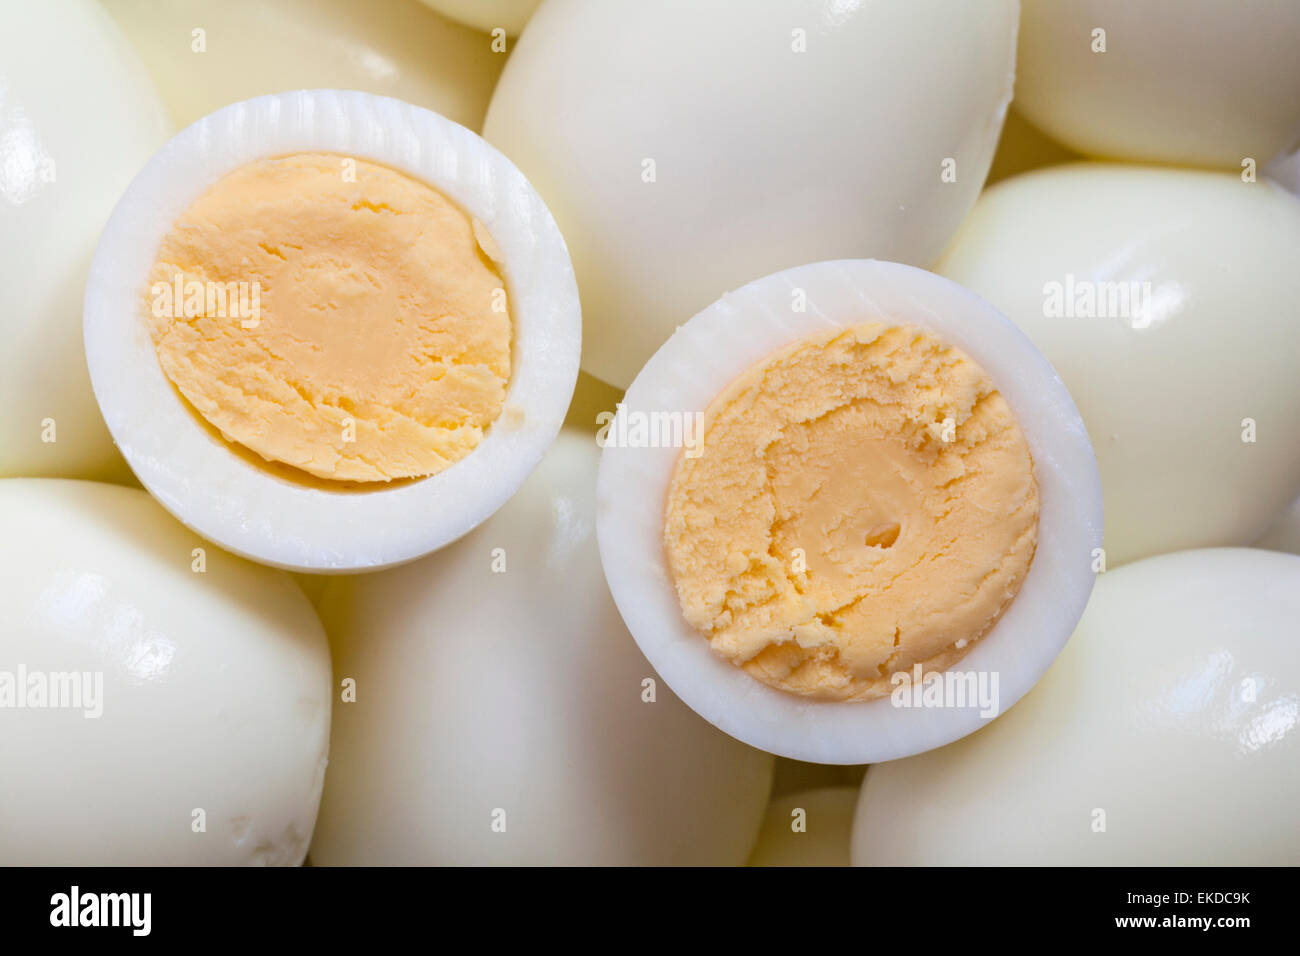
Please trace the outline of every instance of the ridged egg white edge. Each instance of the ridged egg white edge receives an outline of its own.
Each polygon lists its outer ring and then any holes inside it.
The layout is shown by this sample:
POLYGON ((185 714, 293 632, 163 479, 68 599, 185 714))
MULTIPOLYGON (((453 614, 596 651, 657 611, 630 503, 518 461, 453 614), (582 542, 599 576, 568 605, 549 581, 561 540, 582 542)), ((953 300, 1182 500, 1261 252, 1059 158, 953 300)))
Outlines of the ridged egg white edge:
MULTIPOLYGON (((726 295, 679 328, 641 370, 617 413, 703 411, 722 389, 752 365, 793 341, 826 329, 873 321, 920 326, 966 352, 987 371, 1016 414, 1030 448, 1041 497, 1038 549, 1022 587, 995 627, 952 669, 960 671, 998 671, 1001 714, 1033 687, 1067 642, 1094 586, 1093 549, 1102 546, 1103 508, 1098 467, 1084 424, 1065 386, 1046 359, 1017 327, 982 299, 949 280, 914 267, 876 260, 840 260, 802 266, 764 277, 726 295), (807 293, 807 312, 792 310, 795 289, 807 293)), ((706 720, 749 745, 787 758, 829 764, 861 764, 900 758, 941 746, 979 729, 986 722, 977 709, 902 709, 886 698, 865 702, 815 701, 769 687, 718 656, 682 616, 661 538, 667 492, 679 448, 618 448, 607 443, 602 454, 597 487, 598 543, 610 589, 628 628, 653 667, 679 697, 706 720)))
POLYGON ((322 572, 378 569, 420 557, 466 534, 502 506, 523 483, 559 431, 577 380, 582 321, 576 283, 566 245, 551 214, 527 179, 509 160, 475 133, 435 113, 395 99, 348 91, 311 90, 259 97, 220 109, 182 131, 150 160, 120 199, 102 235, 88 276, 83 333, 92 385, 110 432, 140 481, 166 509, 203 537, 255 561, 294 570, 322 572), (387 165, 437 188, 485 226, 501 250, 513 328, 513 368, 502 415, 471 454, 436 476, 370 491, 335 491, 293 485, 249 463, 201 427, 165 377, 139 307, 156 251, 170 226, 203 191, 232 169, 254 160, 299 152, 339 153, 387 165))

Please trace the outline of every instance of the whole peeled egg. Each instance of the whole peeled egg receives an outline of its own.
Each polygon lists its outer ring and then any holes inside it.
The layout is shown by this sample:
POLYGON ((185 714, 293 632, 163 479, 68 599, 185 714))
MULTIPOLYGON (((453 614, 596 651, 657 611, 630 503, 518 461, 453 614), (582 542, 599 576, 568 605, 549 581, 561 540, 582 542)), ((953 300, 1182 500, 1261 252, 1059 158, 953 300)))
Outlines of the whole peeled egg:
POLYGON ((1162 555, 1102 574, 1078 631, 1047 675, 1027 697, 991 726, 946 747, 912 758, 873 766, 867 772, 854 822, 852 858, 856 865, 1294 865, 1300 861, 1300 833, 1294 825, 1294 799, 1300 783, 1300 660, 1295 653, 1295 621, 1300 618, 1300 557, 1253 549, 1205 549, 1162 555))
POLYGON ((672 0, 656 3, 598 3, 555 0, 539 7, 510 58, 490 104, 484 135, 520 166, 552 209, 570 245, 584 305, 583 370, 623 389, 678 325, 726 292, 764 274, 818 260, 869 256, 923 266, 932 264, 974 201, 987 174, 1012 90, 1018 4, 1009 0, 973 4, 939 0, 831 4, 817 0, 750 0, 741 9, 726 0, 672 0))
POLYGON ((0 476, 122 477, 127 474, 97 408, 86 369, 80 331, 84 282, 97 237, 119 194, 168 132, 162 104, 130 47, 98 4, 88 0, 50 0, 40 3, 0 0, 0 337, 0 476))
POLYGON ((332 581, 320 607, 330 633, 343 700, 335 707, 330 767, 310 859, 317 865, 456 864, 744 864, 767 806, 774 758, 739 743, 698 718, 656 677, 622 623, 603 580, 595 536, 597 446, 591 434, 565 430, 520 492, 491 519, 457 543, 416 562, 392 570, 332 581))
POLYGON ((1300 443, 1295 442, 1294 415, 1300 404, 1300 275, 1294 267, 1300 244, 1300 199, 1267 178, 1250 183, 1231 173, 1081 162, 1034 172, 1001 182, 983 195, 936 269, 989 301, 1019 326, 1050 361, 1069 389, 1089 431, 1100 469, 1105 503, 1105 558, 1111 566, 1168 550, 1251 543, 1300 489, 1300 443))
POLYGON ((308 602, 287 574, 235 559, 187 531, 142 491, 89 482, 47 479, 0 480, 0 736, 0 862, 11 865, 181 865, 300 864, 306 854, 323 784, 330 725, 330 659, 323 629, 308 602))
POLYGON ((1260 168, 1281 150, 1295 147, 1300 133, 1300 59, 1294 54, 1300 31, 1300 4, 1283 0, 1144 0, 1138 4, 1127 0, 1024 0, 1018 51, 1016 106, 1029 120, 1066 145, 1089 156, 1136 161, 1237 168, 1249 157, 1260 168))
POLYGON ((397 98, 435 111, 477 131, 506 56, 491 49, 491 38, 441 17, 412 0, 280 0, 167 0, 107 0, 106 8, 139 51, 164 96, 168 110, 178 125, 185 126, 228 104, 261 95, 310 88, 355 90, 397 98))

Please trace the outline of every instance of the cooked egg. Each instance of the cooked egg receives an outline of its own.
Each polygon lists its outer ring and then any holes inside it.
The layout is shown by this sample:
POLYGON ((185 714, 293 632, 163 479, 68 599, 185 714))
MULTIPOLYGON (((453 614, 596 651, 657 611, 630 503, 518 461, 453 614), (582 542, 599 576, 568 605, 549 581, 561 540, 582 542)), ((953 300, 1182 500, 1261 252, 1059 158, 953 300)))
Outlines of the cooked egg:
POLYGON ((903 3, 829 4, 816 0, 750 0, 741 11, 727 0, 678 0, 656 3, 582 3, 560 1, 540 7, 513 52, 490 104, 484 135, 518 163, 551 206, 572 247, 587 320, 583 369, 623 389, 680 322, 728 290, 769 272, 813 261, 851 256, 884 258, 925 266, 932 264, 976 198, 987 173, 1012 89, 1017 4, 1008 0, 973 4, 926 0, 903 3))
POLYGON ((1175 549, 1252 542, 1300 489, 1300 444, 1295 439, 1295 412, 1300 406, 1300 377, 1294 372, 1300 348, 1300 273, 1294 268, 1300 243, 1300 200, 1265 178, 1248 184, 1235 174, 1098 164, 1077 164, 1035 172, 1000 183, 983 196, 936 269, 997 306, 1030 337, 1061 375, 1078 406, 1097 452, 1106 504, 1105 554, 1109 566, 1175 549))
POLYGON ((186 126, 231 103, 263 95, 309 88, 354 90, 398 98, 439 113, 477 131, 506 56, 492 50, 489 38, 439 16, 411 0, 226 0, 107 0, 105 7, 138 50, 165 99, 168 110, 178 126, 186 126))
POLYGON ((754 851, 748 864, 752 866, 816 866, 829 867, 850 865, 850 836, 854 812, 858 798, 858 789, 853 786, 809 790, 774 798, 769 807, 754 851))
POLYGON ((1296 621, 1300 618, 1300 557, 1250 549, 1208 549, 1158 556, 1103 574, 1074 638, 1039 685, 1005 717, 984 730, 940 750, 868 769, 854 824, 852 858, 857 865, 1127 865, 1160 866, 1295 865, 1300 862, 1300 833, 1294 825, 1294 800, 1300 781, 1300 661, 1295 652, 1296 621))
POLYGON ((1095 157, 1240 169, 1247 157, 1261 166, 1300 138, 1300 60, 1295 55, 1296 38, 1300 35, 1300 4, 1270 0, 1148 0, 1139 4, 1125 0, 1024 0, 1018 50, 1015 105, 1028 119, 1072 149, 1095 157))
POLYGON ((0 11, 0 285, 0 477, 24 475, 120 479, 128 474, 97 409, 86 370, 79 331, 86 274, 96 239, 118 195, 168 133, 162 106, 136 56, 98 4, 86 0, 55 0, 32 4, 5 0, 0 11))
POLYGON ((515 167, 477 136, 432 112, 359 92, 303 91, 231 105, 187 129, 154 157, 125 193, 99 243, 86 294, 85 341, 94 389, 113 437, 144 486, 183 522, 229 550, 268 564, 303 571, 372 569, 407 561, 459 537, 491 514, 520 486, 561 426, 577 373, 581 323, 577 292, 564 242, 543 203, 515 167))
POLYGON ((330 769, 310 859, 323 865, 446 864, 743 864, 751 851, 769 796, 773 759, 712 728, 677 700, 646 662, 622 625, 603 581, 595 538, 595 475, 599 453, 590 433, 565 430, 519 494, 480 528, 436 555, 388 572, 333 580, 323 602, 342 702, 335 706, 330 769))
POLYGON ((826 763, 864 763, 916 753, 970 733, 1026 693, 1063 646, 1092 588, 1101 528, 1101 493, 1093 453, 1070 397, 1048 363, 1001 314, 957 285, 914 267, 866 259, 808 265, 760 279, 726 296, 684 325, 641 371, 602 435, 598 531, 606 576, 625 623, 658 673, 689 706, 736 738, 783 757, 826 763), (997 706, 968 699, 933 704, 917 695, 943 673, 984 684, 997 706))
POLYGON ((298 864, 304 859, 317 811, 326 763, 331 699, 329 654, 323 630, 311 607, 287 575, 231 557, 183 528, 142 491, 94 483, 43 479, 0 480, 0 752, 0 857, 6 864, 68 866, 298 864))
POLYGON ((481 31, 490 32, 500 28, 511 36, 518 36, 541 0, 422 0, 425 4, 447 17, 481 31))

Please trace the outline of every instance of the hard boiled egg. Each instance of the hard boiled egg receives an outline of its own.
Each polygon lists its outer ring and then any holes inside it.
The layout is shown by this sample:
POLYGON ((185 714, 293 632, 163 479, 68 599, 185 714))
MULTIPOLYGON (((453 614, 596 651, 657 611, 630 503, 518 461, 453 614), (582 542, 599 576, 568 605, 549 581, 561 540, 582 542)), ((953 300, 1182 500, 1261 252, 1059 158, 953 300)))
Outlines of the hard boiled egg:
POLYGON ((655 670, 689 706, 732 736, 780 756, 820 763, 861 764, 917 753, 969 734, 1013 705, 1039 678, 1067 640, 1091 591, 1101 529, 1101 489, 1086 433, 1067 392, 1047 361, 1009 321, 977 296, 929 272, 896 263, 847 259, 804 266, 760 279, 730 293, 683 325, 640 372, 605 431, 598 489, 598 532, 605 573, 623 619, 655 670), (991 544, 1000 532, 969 529, 946 541, 942 523, 968 513, 1005 515, 994 527, 1020 522, 1024 482, 1002 460, 956 464, 939 448, 1022 434, 1025 467, 1037 489, 1037 543, 1030 560, 1022 538, 991 544), (918 357, 931 335, 946 344, 940 368, 982 368, 994 391, 975 404, 1010 411, 1003 423, 944 415, 949 380, 918 357), (707 597, 722 610, 705 627, 686 618, 680 554, 698 554, 707 597), (682 467, 729 459, 737 466, 671 518, 682 467), (820 370, 828 386, 777 361, 805 343, 840 343, 859 337, 820 370), (743 409, 738 421, 759 423, 762 448, 728 444, 711 426, 732 411, 714 412, 720 395, 743 409), (914 697, 930 679, 979 681, 998 702, 914 697), (910 437, 872 432, 874 410, 912 406, 919 423, 910 437), (851 362, 886 340, 901 342, 890 364, 860 369, 851 362), (997 584, 998 602, 983 604, 987 583, 1008 566, 1028 567, 1024 578, 997 584), (946 649, 912 666, 891 666, 899 654, 914 654, 914 640, 946 649), (892 656, 866 654, 866 629, 893 637, 892 656), (737 638, 728 627, 753 608, 766 615, 737 638), (892 587, 935 573, 910 599, 892 587), (819 581, 855 581, 822 602, 819 581), (842 618, 859 606, 881 616, 862 625, 842 618), (827 423, 831 446, 806 426, 827 423), (936 608, 936 630, 914 608, 936 608), (769 422, 773 408, 789 412, 786 422, 769 422), (933 497, 916 489, 939 483, 933 497), (708 577, 733 574, 724 586, 708 577), (788 442, 790 454, 769 454, 788 442))
POLYGON ((492 98, 484 134, 517 163, 551 205, 572 247, 587 320, 583 369, 623 389, 679 324, 729 289, 776 270, 823 259, 872 256, 926 266, 936 259, 982 187, 1011 95, 1018 5, 1010 0, 974 4, 939 0, 830 4, 815 0, 675 0, 653 3, 598 3, 558 0, 540 6, 513 53, 492 98))
MULTIPOLYGON (((152 158, 123 196, 100 240, 86 292, 84 332, 95 395, 118 445, 145 487, 186 525, 235 553, 290 570, 334 572, 390 566, 439 548, 480 523, 517 490, 560 428, 577 377, 581 318, 567 247, 544 204, 515 166, 475 134, 434 113, 391 99, 356 92, 301 91, 234 104, 187 128, 152 158), (361 465, 374 460, 362 442, 388 442, 389 454, 404 455, 410 444, 389 439, 394 414, 381 410, 363 434, 358 389, 380 382, 389 393, 422 392, 465 365, 462 384, 485 376, 470 350, 483 324, 471 319, 440 330, 441 314, 472 307, 474 317, 488 313, 488 298, 509 304, 503 401, 468 455, 429 476, 358 484, 320 478, 231 433, 220 415, 239 414, 255 439, 281 428, 294 441, 323 436, 357 452, 361 465), (184 392, 150 336, 160 287, 152 281, 161 243, 175 232, 183 255, 200 256, 194 273, 202 276, 222 250, 184 251, 195 236, 228 237, 236 230, 257 230, 259 265, 242 252, 225 256, 230 275, 197 286, 197 309, 177 324, 205 330, 197 349, 224 343, 228 353, 191 352, 170 357, 204 393, 184 392), (431 243, 430 260, 410 261, 385 222, 421 220, 425 207, 391 207, 355 183, 364 172, 421 194, 434 190, 464 224, 473 263, 492 259, 502 275, 461 303, 453 286, 425 290, 431 306, 400 313, 412 283, 453 282, 456 265, 441 270, 437 219, 413 230, 411 242, 431 243), (258 164, 249 187, 263 201, 255 213, 236 199, 214 203, 230 226, 222 229, 197 216, 175 225, 214 184, 258 164), (300 268, 267 288, 267 315, 244 317, 212 295, 238 279, 255 292, 267 274, 287 261, 300 268), (278 189, 256 175, 301 177, 327 197, 278 189), (348 218, 324 228, 301 227, 321 207, 348 218), (314 246, 346 231, 348 242, 338 249, 314 246), (429 353, 410 354, 410 335, 422 336, 429 353), (294 415, 332 415, 338 428, 294 415), (273 300, 293 316, 276 320, 273 300), (399 367, 407 378, 389 379, 399 367)), ((442 439, 441 417, 455 418, 465 391, 452 390, 447 401, 419 405, 405 420, 411 432, 442 439)), ((192 297, 160 284, 175 313, 192 297)))
POLYGON ((869 768, 853 827, 853 862, 858 865, 1296 865, 1300 860, 1300 833, 1294 825, 1295 795, 1300 784, 1300 661, 1295 652, 1296 621, 1300 618, 1300 558, 1259 549, 1206 549, 1158 556, 1103 574, 1077 632, 1043 681, 1003 719, 964 740, 920 756, 869 768))
POLYGON ((323 784, 330 723, 330 661, 324 633, 310 605, 286 574, 247 563, 212 547, 172 519, 142 491, 86 482, 12 479, 0 481, 0 747, 0 860, 7 864, 68 866, 301 864, 307 849, 323 784))
POLYGON ((1300 134, 1300 61, 1294 54, 1300 33, 1300 5, 1274 0, 1145 0, 1139 4, 1123 0, 1024 0, 1018 51, 1016 105, 1028 119, 1071 148, 1091 156, 1139 161, 1239 168, 1248 157, 1260 167, 1280 151, 1294 147, 1300 134))
POLYGON ((87 270, 97 237, 122 189, 168 133, 161 102, 131 49, 99 5, 89 0, 51 0, 39 3, 0 1, 0 331, 5 343, 0 352, 0 476, 126 477, 126 471, 94 402, 78 332, 87 270))
POLYGON ((167 107, 178 126, 185 126, 228 104, 262 95, 308 88, 357 90, 402 99, 436 112, 477 131, 506 55, 492 50, 490 38, 440 17, 411 0, 274 0, 221 0, 215 3, 204 0, 106 0, 105 7, 135 46, 162 91, 167 107))
POLYGON ((1058 371, 1078 405, 1097 452, 1106 503, 1106 554, 1111 565, 1175 549, 1252 542, 1300 488, 1300 444, 1295 439, 1294 413, 1300 406, 1300 273, 1294 268, 1300 245, 1300 200, 1266 178, 1252 183, 1235 174, 1116 165, 1076 164, 1034 172, 1002 182, 984 194, 936 269, 999 307, 1029 336, 1058 371))
POLYGON ((333 580, 321 606, 332 642, 342 701, 335 708, 330 769, 311 859, 324 865, 447 864, 743 864, 750 852, 768 800, 773 760, 714 729, 683 705, 643 658, 618 617, 601 575, 595 537, 595 475, 598 452, 590 433, 565 431, 519 494, 483 526, 436 555, 388 572, 333 580))

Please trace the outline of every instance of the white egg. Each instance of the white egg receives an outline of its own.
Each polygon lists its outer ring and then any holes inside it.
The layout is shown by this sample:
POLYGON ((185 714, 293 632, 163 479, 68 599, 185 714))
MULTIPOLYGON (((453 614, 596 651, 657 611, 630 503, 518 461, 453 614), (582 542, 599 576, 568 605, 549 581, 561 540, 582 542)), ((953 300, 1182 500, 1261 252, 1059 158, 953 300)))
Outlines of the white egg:
POLYGON ((816 0, 750 0, 741 9, 726 0, 672 0, 654 3, 589 3, 555 0, 538 8, 493 93, 484 135, 516 161, 551 205, 571 245, 587 318, 583 369, 622 388, 678 325, 726 291, 764 274, 812 261, 860 255, 930 266, 971 206, 985 178, 1012 90, 1017 3, 1007 0, 976 4, 939 0, 831 4, 816 0))
POLYGON ((508 35, 516 36, 521 32, 541 0, 422 0, 425 4, 448 18, 485 32, 490 32, 499 28, 505 30, 508 35))
POLYGON ((97 236, 122 189, 168 133, 162 106, 135 54, 99 6, 89 0, 51 0, 39 3, 0 0, 0 334, 0 478, 14 475, 119 478, 127 473, 94 402, 79 336, 85 278, 97 236))
POLYGON ((1015 103, 1027 118, 1070 147, 1092 156, 1139 161, 1238 168, 1248 156, 1261 166, 1300 137, 1300 59, 1295 54, 1300 31, 1300 4, 1270 0, 1147 0, 1141 4, 1125 0, 1024 0, 1018 54, 1015 103))
POLYGON ((316 815, 326 762, 331 707, 330 662, 324 632, 310 606, 287 575, 227 555, 186 530, 141 491, 94 483, 41 479, 0 480, 0 752, 0 860, 11 865, 174 865, 299 864, 304 858, 316 815))
POLYGON ((758 842, 749 862, 751 866, 850 866, 850 837, 854 812, 858 798, 858 787, 836 787, 803 791, 773 799, 759 834, 758 842))
POLYGON ((309 88, 357 90, 401 99, 435 111, 477 131, 506 56, 492 51, 490 38, 440 17, 411 0, 219 0, 105 0, 105 7, 135 46, 157 83, 174 121, 183 127, 228 104, 266 94, 309 88))
POLYGON ((561 427, 578 372, 581 320, 576 285, 564 242, 542 200, 513 165, 478 136, 437 114, 388 98, 327 90, 268 96, 224 108, 184 130, 152 158, 123 196, 101 238, 86 287, 85 350, 95 393, 115 441, 145 487, 185 524, 236 554, 296 571, 332 571, 379 568, 412 559, 454 540, 484 520, 518 489, 561 427), (377 161, 435 187, 482 224, 501 251, 512 324, 512 369, 503 412, 471 455, 429 478, 363 491, 289 481, 207 427, 165 377, 139 305, 161 240, 188 205, 221 176, 252 160, 295 152, 331 152, 377 161))
POLYGON ((1300 832, 1294 824, 1295 796, 1300 785, 1300 658, 1295 653, 1296 621, 1300 619, 1300 557, 1250 549, 1210 549, 1159 556, 1104 574, 1074 638, 1043 681, 1006 716, 978 734, 928 754, 869 768, 862 791, 853 831, 853 863, 860 865, 1295 865, 1300 862, 1300 832))
POLYGON ((625 623, 655 669, 687 705, 733 737, 780 756, 817 763, 862 764, 919 753, 973 732, 1019 699, 1050 666, 1079 619, 1095 579, 1091 564, 1102 530, 1101 491, 1095 459, 1069 394, 1046 360, 1004 316, 963 288, 915 267, 871 260, 847 260, 801 266, 756 281, 728 294, 681 327, 636 376, 604 438, 598 489, 598 534, 606 578, 625 623), (964 352, 986 371, 1016 417, 1031 454, 1040 503, 1037 550, 1019 592, 990 631, 961 660, 960 671, 997 676, 999 704, 992 714, 970 705, 923 709, 895 706, 889 697, 863 701, 812 699, 762 684, 716 652, 682 613, 664 547, 664 504, 681 448, 622 440, 630 422, 700 412, 744 371, 786 345, 817 332, 870 322, 925 328, 964 352), (804 312, 792 307, 794 289, 807 299, 804 312))
POLYGON ((988 300, 1018 324, 1055 366, 1080 409, 1097 453, 1105 495, 1107 559, 1111 565, 1178 548, 1250 543, 1300 490, 1300 444, 1295 439, 1295 412, 1300 406, 1300 379, 1295 370, 1300 347, 1300 200, 1267 179, 1247 184, 1234 174, 1085 163, 1039 171, 1001 183, 984 194, 937 269, 988 300))
POLYGON ((620 622, 601 575, 594 530, 597 451, 591 435, 566 430, 519 494, 481 528, 438 554, 396 570, 332 581, 321 608, 334 648, 337 678, 355 682, 355 701, 336 706, 329 773, 311 857, 314 864, 742 864, 748 857, 769 796, 773 759, 733 740, 696 717, 659 682, 620 622))
POLYGON ((1277 517, 1274 522, 1264 534, 1253 543, 1255 547, 1285 552, 1300 555, 1300 498, 1298 498, 1277 517))

